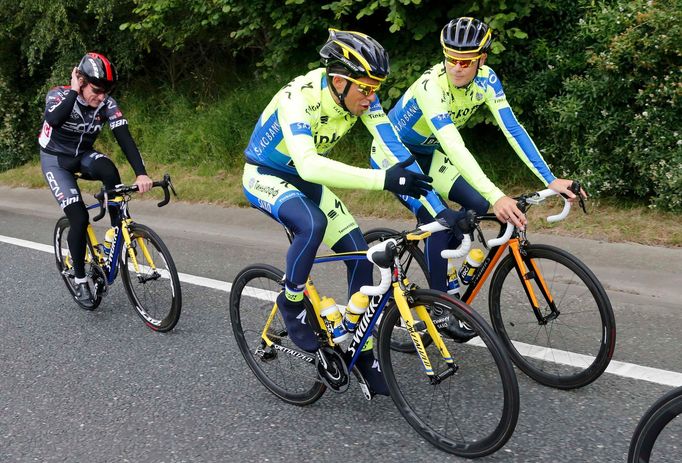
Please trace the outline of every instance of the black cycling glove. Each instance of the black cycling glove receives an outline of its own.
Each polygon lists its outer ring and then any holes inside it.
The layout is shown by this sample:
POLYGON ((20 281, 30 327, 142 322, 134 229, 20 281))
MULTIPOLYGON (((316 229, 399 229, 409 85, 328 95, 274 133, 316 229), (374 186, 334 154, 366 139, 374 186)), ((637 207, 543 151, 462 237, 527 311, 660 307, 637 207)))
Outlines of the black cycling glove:
POLYGON ((425 195, 431 188, 430 182, 434 179, 421 173, 411 171, 404 168, 410 165, 415 161, 413 156, 403 161, 392 166, 386 170, 385 178, 384 189, 389 191, 398 195, 406 195, 418 198, 425 195))

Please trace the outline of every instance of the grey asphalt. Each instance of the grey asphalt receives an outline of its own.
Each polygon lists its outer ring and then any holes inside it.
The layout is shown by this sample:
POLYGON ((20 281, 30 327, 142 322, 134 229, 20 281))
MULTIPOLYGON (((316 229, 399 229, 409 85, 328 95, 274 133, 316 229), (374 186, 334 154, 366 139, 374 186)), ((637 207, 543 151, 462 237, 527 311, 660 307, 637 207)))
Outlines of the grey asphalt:
MULTIPOLYGON (((260 385, 245 365, 230 333, 227 293, 183 283, 183 316, 173 333, 160 334, 149 331, 131 309, 120 282, 115 284, 100 308, 92 313, 78 309, 66 293, 50 254, 0 242, 0 461, 93 461, 173 462, 188 461, 398 461, 461 461, 432 448, 414 433, 387 397, 365 402, 356 387, 341 395, 328 393, 311 407, 299 408, 282 403, 260 385)), ((515 434, 501 451, 480 461, 539 462, 568 461, 623 462, 632 430, 643 411, 670 387, 606 374, 591 386, 575 391, 558 391, 541 387, 517 371, 523 408, 515 434)), ((682 329, 680 291, 682 284, 682 250, 531 234, 532 241, 559 245, 583 259, 604 283, 614 306, 618 327, 617 360, 680 372, 679 351, 682 329)), ((176 203, 159 210, 149 201, 132 202, 133 217, 155 229, 167 242, 180 272, 231 282, 240 268, 257 261, 281 267, 287 243, 281 228, 258 211, 176 203)), ((47 191, 0 188, 0 234, 50 245, 53 225, 60 212, 47 191)), ((362 228, 385 226, 401 229, 411 228, 413 222, 361 219, 362 228)), ((680 461, 680 452, 661 461, 680 461)))

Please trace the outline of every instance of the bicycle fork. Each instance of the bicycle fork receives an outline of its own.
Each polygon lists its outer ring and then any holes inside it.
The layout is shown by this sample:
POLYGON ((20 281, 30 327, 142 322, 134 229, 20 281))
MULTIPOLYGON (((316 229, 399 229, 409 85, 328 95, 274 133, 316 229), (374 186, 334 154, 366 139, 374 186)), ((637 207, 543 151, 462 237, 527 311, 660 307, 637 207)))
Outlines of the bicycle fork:
POLYGON ((429 379, 430 383, 434 385, 438 384, 455 373, 458 368, 442 339, 426 308, 422 305, 414 307, 417 316, 425 323, 427 330, 433 341, 447 365, 447 369, 441 373, 435 374, 432 365, 421 337, 419 333, 415 328, 416 321, 412 314, 410 307, 405 295, 398 282, 393 282, 393 296, 405 325, 423 365, 425 373, 429 379))
POLYGON ((549 289, 535 260, 528 257, 518 239, 513 239, 509 241, 509 247, 513 256, 516 270, 533 311, 540 325, 544 325, 558 317, 560 313, 557 308, 549 289), (544 317, 541 311, 538 300, 532 285, 532 281, 535 281, 551 312, 544 317))
POLYGON ((129 230, 129 226, 132 222, 132 219, 124 219, 121 224, 121 230, 126 249, 134 270, 140 283, 144 283, 149 280, 153 280, 158 279, 161 275, 158 273, 157 268, 142 237, 138 236, 134 240, 137 245, 137 248, 133 248, 133 238, 132 238, 129 230), (147 265, 152 271, 151 276, 144 277, 141 273, 141 267, 137 260, 137 256, 135 249, 140 249, 147 263, 147 265))

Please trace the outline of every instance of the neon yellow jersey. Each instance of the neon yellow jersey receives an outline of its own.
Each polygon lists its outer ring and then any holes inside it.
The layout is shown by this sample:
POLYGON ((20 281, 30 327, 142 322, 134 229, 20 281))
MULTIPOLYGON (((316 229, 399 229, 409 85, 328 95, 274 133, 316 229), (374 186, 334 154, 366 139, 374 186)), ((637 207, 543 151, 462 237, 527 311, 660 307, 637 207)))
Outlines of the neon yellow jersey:
MULTIPOLYGON (((385 182, 385 170, 355 167, 327 158, 328 153, 335 145, 353 126, 360 119, 381 149, 393 155, 396 162, 413 157, 400 140, 396 131, 383 109, 377 96, 367 111, 358 117, 351 115, 335 102, 329 89, 325 69, 319 68, 296 78, 280 90, 273 98, 260 116, 245 152, 247 161, 252 164, 269 167, 279 171, 299 176, 306 181, 331 187, 376 190, 382 190, 385 182)), ((444 207, 435 192, 430 191, 423 200, 428 202, 438 214, 444 207)), ((419 165, 415 162, 406 168, 421 173, 419 165)))
POLYGON ((487 177, 465 145, 458 131, 481 105, 485 104, 489 108, 513 149, 524 162, 546 185, 556 179, 525 130, 517 121, 508 103, 502 86, 497 76, 492 69, 485 65, 480 67, 472 83, 465 88, 456 88, 449 81, 442 61, 429 69, 413 83, 389 113, 389 118, 397 130, 403 143, 416 155, 431 155, 437 149, 445 153, 467 182, 478 191, 492 204, 504 195, 487 177))

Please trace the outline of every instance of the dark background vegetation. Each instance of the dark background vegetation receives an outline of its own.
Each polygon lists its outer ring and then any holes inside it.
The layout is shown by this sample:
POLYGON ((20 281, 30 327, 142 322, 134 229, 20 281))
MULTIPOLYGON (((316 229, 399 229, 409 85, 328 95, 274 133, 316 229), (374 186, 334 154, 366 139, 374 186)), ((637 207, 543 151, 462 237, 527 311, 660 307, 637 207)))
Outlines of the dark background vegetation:
MULTIPOLYGON (((391 54, 392 74, 381 98, 387 110, 416 77, 440 57, 438 31, 451 18, 464 15, 482 18, 494 28, 495 39, 488 63, 500 75, 513 108, 558 176, 581 178, 592 194, 644 201, 652 207, 682 211, 682 130, 679 119, 682 90, 682 0, 487 0, 465 1, 421 0, 328 1, 280 0, 110 0, 0 0, 0 172, 37 159, 36 139, 44 107, 44 94, 53 85, 68 85, 70 72, 85 51, 101 51, 116 63, 122 80, 116 92, 146 159, 163 164, 202 167, 206 173, 241 168, 243 149, 259 114, 276 90, 292 77, 318 65, 317 50, 325 42, 328 26, 364 31, 381 42, 391 54)), ((508 184, 530 180, 527 170, 510 155, 504 139, 487 111, 479 111, 463 135, 494 180, 508 184)), ((368 137, 359 129, 335 148, 335 158, 366 166, 368 137)))

